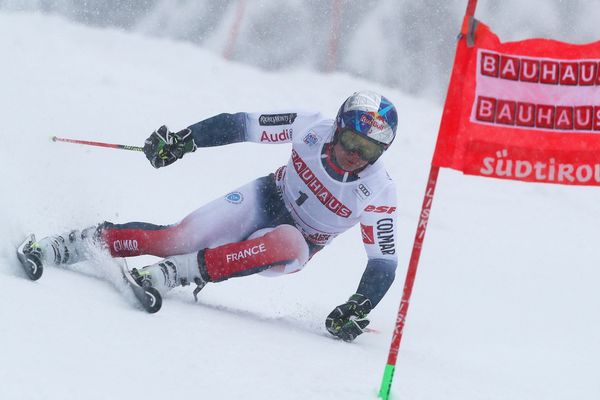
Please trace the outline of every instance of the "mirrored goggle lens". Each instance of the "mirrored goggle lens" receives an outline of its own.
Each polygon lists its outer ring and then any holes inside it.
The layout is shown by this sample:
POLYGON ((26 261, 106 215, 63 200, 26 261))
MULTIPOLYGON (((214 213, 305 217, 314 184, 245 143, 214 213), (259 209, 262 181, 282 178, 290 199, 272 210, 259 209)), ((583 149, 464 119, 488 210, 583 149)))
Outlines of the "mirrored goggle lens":
POLYGON ((340 137, 340 142, 345 151, 352 152, 358 152, 358 153, 362 159, 371 162, 376 161, 382 154, 384 150, 383 146, 373 142, 350 130, 344 130, 340 137))

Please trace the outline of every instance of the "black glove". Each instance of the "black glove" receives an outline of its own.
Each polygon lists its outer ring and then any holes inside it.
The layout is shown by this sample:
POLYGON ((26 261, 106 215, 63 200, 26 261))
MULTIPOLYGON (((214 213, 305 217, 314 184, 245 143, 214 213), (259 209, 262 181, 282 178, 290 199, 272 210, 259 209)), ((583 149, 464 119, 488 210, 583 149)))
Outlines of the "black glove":
POLYGON ((175 133, 168 131, 170 130, 164 125, 155 131, 146 139, 143 150, 147 158, 153 167, 158 168, 173 164, 177 159, 181 159, 185 153, 192 152, 197 148, 192 135, 191 130, 187 128, 175 133))
POLYGON ((363 295, 356 293, 345 303, 335 308, 328 316, 325 323, 327 330, 333 335, 345 341, 349 342, 353 340, 358 336, 364 332, 364 330, 370 322, 367 317, 372 308, 371 301, 363 295))

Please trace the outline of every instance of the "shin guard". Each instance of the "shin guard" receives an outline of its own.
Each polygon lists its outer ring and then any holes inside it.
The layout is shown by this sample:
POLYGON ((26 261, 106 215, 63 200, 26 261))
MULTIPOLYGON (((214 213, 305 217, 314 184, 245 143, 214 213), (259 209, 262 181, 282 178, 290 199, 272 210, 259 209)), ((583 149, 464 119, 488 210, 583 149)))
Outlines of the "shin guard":
POLYGON ((178 254, 177 244, 180 240, 176 240, 178 232, 176 227, 155 225, 146 223, 137 223, 121 224, 103 223, 100 235, 102 240, 106 245, 113 257, 127 257, 143 255, 154 255, 160 257, 166 257, 174 254, 178 254))

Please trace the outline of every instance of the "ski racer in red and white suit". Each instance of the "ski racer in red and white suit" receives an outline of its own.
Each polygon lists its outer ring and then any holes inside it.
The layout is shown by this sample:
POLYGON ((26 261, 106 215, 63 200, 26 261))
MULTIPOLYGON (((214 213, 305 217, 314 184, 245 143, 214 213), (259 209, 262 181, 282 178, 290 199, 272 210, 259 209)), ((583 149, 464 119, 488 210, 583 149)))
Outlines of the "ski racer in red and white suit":
POLYGON ((220 114, 197 123, 175 134, 163 126, 148 138, 144 150, 152 165, 158 168, 169 164, 198 148, 245 142, 268 144, 292 144, 291 159, 273 174, 257 179, 201 207, 174 225, 162 226, 138 222, 122 224, 102 223, 90 235, 90 229, 44 239, 39 243, 46 248, 46 262, 71 263, 85 257, 85 252, 78 246, 79 240, 91 235, 109 249, 114 258, 149 254, 167 258, 137 271, 139 277, 163 292, 176 286, 196 282, 199 286, 249 274, 279 275, 299 271, 315 253, 331 242, 338 235, 359 223, 368 261, 356 292, 349 300, 332 311, 325 323, 329 332, 345 340, 352 340, 362 332, 368 323, 367 314, 377 305, 393 282, 397 265, 396 242, 396 187, 379 158, 394 138, 397 121, 396 110, 387 99, 373 92, 357 92, 343 103, 336 120, 325 119, 318 113, 297 112, 220 114))

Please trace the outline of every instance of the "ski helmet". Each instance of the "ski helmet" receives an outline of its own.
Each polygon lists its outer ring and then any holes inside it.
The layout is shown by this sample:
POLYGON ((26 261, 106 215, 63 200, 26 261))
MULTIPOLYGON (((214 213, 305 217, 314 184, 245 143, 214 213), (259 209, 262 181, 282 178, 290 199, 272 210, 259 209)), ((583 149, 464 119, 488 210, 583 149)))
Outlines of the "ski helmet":
POLYGON ((360 91, 347 98, 340 108, 336 118, 336 133, 349 129, 382 145, 387 149, 395 138, 398 118, 396 108, 388 99, 383 96, 371 91, 360 91))

